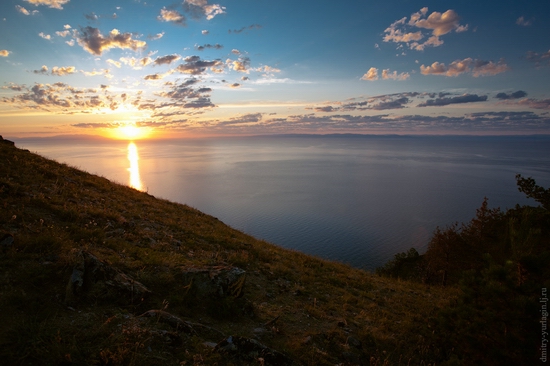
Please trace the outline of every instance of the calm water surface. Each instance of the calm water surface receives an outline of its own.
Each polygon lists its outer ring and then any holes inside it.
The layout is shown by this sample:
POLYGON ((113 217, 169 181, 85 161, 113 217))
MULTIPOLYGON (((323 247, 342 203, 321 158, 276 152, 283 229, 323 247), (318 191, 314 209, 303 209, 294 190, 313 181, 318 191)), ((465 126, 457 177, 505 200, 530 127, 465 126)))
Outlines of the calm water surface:
POLYGON ((435 227, 471 220, 486 195, 491 207, 511 208, 516 204, 536 204, 517 191, 515 173, 534 177, 541 186, 550 187, 550 137, 397 137, 349 136, 277 136, 260 137, 121 142, 117 141, 80 141, 56 139, 14 139, 18 146, 124 184, 147 191, 155 196, 187 204, 216 217, 233 227, 259 238, 286 247, 329 259, 345 262, 357 267, 372 270, 390 260, 395 253, 414 247, 423 252, 435 227))

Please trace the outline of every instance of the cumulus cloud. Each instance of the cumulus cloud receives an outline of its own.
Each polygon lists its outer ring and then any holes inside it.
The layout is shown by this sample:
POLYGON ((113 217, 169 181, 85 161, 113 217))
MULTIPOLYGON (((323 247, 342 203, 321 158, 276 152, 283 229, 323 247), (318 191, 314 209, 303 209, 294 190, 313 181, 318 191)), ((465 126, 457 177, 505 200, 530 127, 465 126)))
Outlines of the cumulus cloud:
POLYGON ((63 37, 64 38, 70 35, 71 33, 71 31, 67 29, 63 31, 56 31, 56 35, 60 37, 63 37))
POLYGON ((205 60, 201 60, 199 56, 189 56, 184 59, 184 63, 179 65, 175 70, 175 71, 186 74, 194 75, 198 75, 203 74, 209 69, 214 72, 219 72, 223 67, 223 63, 219 60, 215 60, 209 61, 205 60))
POLYGON ((184 15, 180 13, 176 10, 169 10, 165 8, 161 9, 160 14, 157 18, 159 20, 165 22, 171 22, 175 24, 185 26, 186 24, 186 19, 184 15))
POLYGON ((406 46, 411 49, 420 51, 428 47, 438 47, 444 43, 440 37, 451 32, 463 32, 468 29, 468 25, 461 25, 459 21, 460 19, 457 13, 453 10, 448 10, 443 13, 437 12, 433 12, 427 17, 428 8, 424 6, 419 12, 413 13, 407 22, 407 17, 402 18, 392 23, 389 27, 384 30, 383 42, 391 42, 406 46), (423 29, 427 29, 429 33, 422 32, 423 29))
POLYGON ((157 65, 168 65, 172 63, 173 62, 177 61, 182 57, 179 55, 175 54, 173 55, 165 55, 167 56, 158 57, 154 60, 154 64, 157 65))
POLYGON ((467 58, 463 60, 456 60, 449 64, 448 66, 443 63, 435 62, 431 65, 426 66, 421 64, 420 69, 422 75, 439 75, 451 77, 455 77, 462 74, 471 73, 473 77, 486 76, 490 76, 505 72, 509 70, 509 68, 506 63, 502 59, 497 62, 480 60, 476 60, 471 58, 467 58))
POLYGON ((496 98, 502 100, 516 99, 520 99, 526 97, 527 95, 528 94, 524 91, 520 90, 517 91, 509 94, 501 92, 496 95, 496 98))
POLYGON ((208 35, 209 33, 209 31, 207 30, 203 30, 201 31, 202 35, 208 35))
MULTIPOLYGON (((410 74, 405 72, 398 74, 396 70, 392 72, 388 69, 383 69, 380 77, 384 80, 390 80, 388 79, 397 80, 407 80, 410 76, 410 74)), ((378 68, 371 67, 361 78, 362 80, 373 81, 379 79, 378 68)))
POLYGON ((51 35, 43 33, 44 32, 40 32, 38 35, 42 38, 47 40, 51 40, 51 35))
POLYGON ((132 39, 132 33, 120 33, 117 29, 113 29, 107 36, 102 35, 99 29, 88 26, 88 27, 83 28, 77 36, 77 41, 83 48, 85 50, 91 54, 96 55, 102 55, 103 52, 113 48, 128 49, 136 50, 145 48, 147 44, 144 41, 132 39))
POLYGON ((71 0, 23 0, 33 5, 37 6, 42 5, 47 6, 51 8, 62 10, 64 8, 61 6, 69 2, 71 0))
POLYGON ((33 73, 38 74, 47 74, 49 70, 49 68, 45 65, 43 65, 40 70, 33 70, 33 73))
POLYGON ((211 20, 217 15, 225 13, 225 7, 223 7, 218 4, 208 4, 208 0, 184 0, 184 4, 185 8, 189 11, 195 16, 201 15, 205 15, 207 20, 211 20))
POLYGON ((76 68, 73 66, 62 67, 58 67, 54 66, 52 69, 51 73, 52 75, 63 76, 71 74, 73 74, 76 72, 76 68))
POLYGON ((247 57, 240 57, 239 60, 235 60, 227 59, 226 62, 229 68, 239 72, 249 73, 250 63, 250 59, 247 57))
POLYGON ((452 104, 459 104, 477 102, 485 102, 489 98, 485 95, 480 96, 476 94, 465 94, 460 96, 454 97, 444 97, 442 98, 430 99, 425 102, 418 104, 418 107, 446 106, 452 104))
POLYGON ((5 49, 1 49, 3 50, 0 50, 0 57, 8 57, 11 52, 5 49))

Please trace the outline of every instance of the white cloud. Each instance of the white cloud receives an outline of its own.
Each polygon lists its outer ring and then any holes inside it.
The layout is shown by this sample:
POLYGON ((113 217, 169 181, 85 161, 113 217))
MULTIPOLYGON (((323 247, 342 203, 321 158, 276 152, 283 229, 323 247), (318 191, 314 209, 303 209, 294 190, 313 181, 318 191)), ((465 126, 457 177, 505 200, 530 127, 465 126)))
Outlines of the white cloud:
POLYGON ((51 40, 51 35, 43 33, 44 32, 40 32, 38 35, 42 38, 47 40, 51 40))
POLYGON ((58 9, 60 10, 64 8, 61 6, 69 2, 71 0, 23 0, 33 5, 37 6, 42 5, 47 6, 51 8, 58 9))

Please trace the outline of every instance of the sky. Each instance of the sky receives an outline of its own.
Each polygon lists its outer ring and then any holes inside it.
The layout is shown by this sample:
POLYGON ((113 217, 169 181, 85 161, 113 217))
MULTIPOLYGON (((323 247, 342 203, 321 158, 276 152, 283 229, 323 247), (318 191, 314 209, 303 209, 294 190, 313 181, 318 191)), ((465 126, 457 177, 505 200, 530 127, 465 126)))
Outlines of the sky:
POLYGON ((0 133, 6 137, 21 137, 86 134, 120 138, 150 138, 303 133, 314 134, 349 133, 372 134, 472 134, 477 135, 550 134, 550 1, 416 1, 394 0, 379 1, 201 0, 168 1, 118 0, 1 0, 0 11, 0 133))

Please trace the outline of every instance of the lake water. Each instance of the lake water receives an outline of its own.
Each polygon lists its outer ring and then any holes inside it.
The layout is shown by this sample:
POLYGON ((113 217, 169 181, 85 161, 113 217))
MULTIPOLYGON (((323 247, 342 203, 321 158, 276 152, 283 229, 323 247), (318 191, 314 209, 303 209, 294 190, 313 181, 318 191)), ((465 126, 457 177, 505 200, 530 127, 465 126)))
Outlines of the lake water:
POLYGON ((244 232, 284 247, 370 270, 382 265, 396 254, 414 247, 422 253, 436 227, 470 220, 486 195, 490 207, 512 208, 516 204, 537 204, 516 190, 515 177, 517 173, 535 178, 539 185, 550 187, 550 137, 414 137, 384 136, 273 136, 269 137, 245 137, 124 142, 57 139, 14 139, 17 146, 70 165, 146 191, 155 196, 190 205, 244 232))

